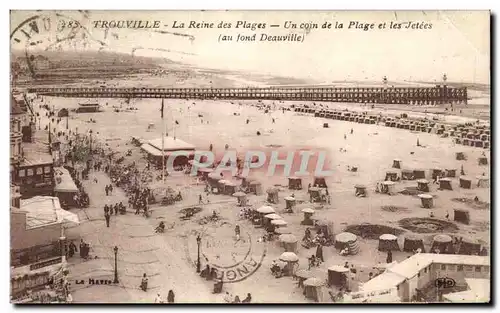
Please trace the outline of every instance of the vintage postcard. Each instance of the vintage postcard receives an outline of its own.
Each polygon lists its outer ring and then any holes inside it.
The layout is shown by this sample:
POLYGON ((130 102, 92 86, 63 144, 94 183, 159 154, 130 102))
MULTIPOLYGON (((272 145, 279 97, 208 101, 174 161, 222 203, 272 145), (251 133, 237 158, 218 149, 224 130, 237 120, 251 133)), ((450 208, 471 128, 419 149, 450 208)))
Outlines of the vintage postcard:
POLYGON ((15 303, 312 303, 489 303, 491 263, 490 155, 491 148, 490 103, 490 11, 10 11, 10 189, 10 302, 15 303))

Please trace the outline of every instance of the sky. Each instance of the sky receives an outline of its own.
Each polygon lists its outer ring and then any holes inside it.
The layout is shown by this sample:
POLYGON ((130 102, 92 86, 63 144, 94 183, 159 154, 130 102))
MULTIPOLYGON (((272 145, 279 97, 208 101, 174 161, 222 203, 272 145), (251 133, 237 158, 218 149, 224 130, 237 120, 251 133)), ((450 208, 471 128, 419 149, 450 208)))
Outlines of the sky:
MULTIPOLYGON (((254 72, 264 74, 310 79, 317 81, 360 80, 380 81, 384 75, 391 81, 441 81, 442 74, 446 72, 449 81, 483 83, 490 83, 490 24, 489 11, 284 11, 91 11, 86 14, 75 11, 58 11, 63 15, 71 17, 79 21, 93 39, 81 40, 63 47, 64 50, 95 50, 101 48, 97 41, 106 42, 104 50, 165 58, 204 67, 254 72), (109 29, 106 34, 105 29, 95 27, 95 21, 126 20, 160 21, 162 33, 141 29, 109 29), (175 20, 177 25, 184 23, 187 27, 191 21, 214 23, 224 22, 234 24, 231 29, 193 29, 185 28, 171 29, 175 20), (295 34, 305 36, 303 42, 259 42, 260 34, 275 35, 295 34), (432 29, 388 29, 390 22, 395 23, 411 22, 432 24, 432 29), (265 29, 239 29, 233 28, 237 21, 243 21, 267 24, 265 29), (347 29, 351 21, 361 23, 374 23, 375 29, 365 31, 361 29, 347 29), (236 35, 251 35, 255 33, 257 37, 256 42, 236 42, 236 35), (321 29, 323 22, 343 23, 344 29, 321 29), (308 32, 300 27, 300 23, 318 23, 319 29, 312 29, 308 32), (298 29, 283 29, 284 21, 291 21, 297 24, 298 29), (218 42, 219 35, 233 36, 233 42, 218 42), (387 29, 378 29, 378 25, 385 22, 387 29), (270 24, 279 24, 280 28, 269 28, 270 24), (84 47, 82 42, 91 40, 84 47)), ((27 11, 11 11, 11 31, 27 18, 36 14, 51 18, 53 22, 58 19, 54 11, 31 12, 27 11)), ((58 36, 56 27, 51 28, 52 37, 58 36)))

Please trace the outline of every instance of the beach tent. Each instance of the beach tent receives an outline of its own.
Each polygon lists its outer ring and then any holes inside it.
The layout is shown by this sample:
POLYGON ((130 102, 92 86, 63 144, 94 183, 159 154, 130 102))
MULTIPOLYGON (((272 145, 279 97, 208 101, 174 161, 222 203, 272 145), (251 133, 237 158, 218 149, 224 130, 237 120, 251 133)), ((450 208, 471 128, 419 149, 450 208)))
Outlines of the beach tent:
POLYGON ((322 292, 322 288, 324 285, 324 281, 314 277, 313 277, 304 281, 304 294, 306 298, 311 299, 317 302, 322 302, 323 300, 322 292))
POLYGON ((400 249, 397 241, 397 237, 395 235, 391 234, 384 234, 379 237, 379 238, 378 250, 383 252, 388 251, 399 251, 400 249))
POLYGON ((285 252, 292 252, 296 253, 297 251, 297 244, 298 240, 294 235, 290 234, 283 234, 279 236, 279 240, 285 250, 285 252))
POLYGON ((461 241, 459 247, 458 254, 463 255, 480 255, 481 251, 481 245, 478 240, 471 238, 467 238, 463 237, 461 241))
POLYGON ((342 266, 336 266, 336 265, 328 268, 328 285, 331 286, 336 286, 341 288, 346 286, 347 284, 348 275, 350 271, 349 269, 342 266))
POLYGON ((422 238, 416 235, 412 234, 407 234, 404 236, 404 240, 403 251, 408 252, 413 252, 419 249, 420 249, 422 253, 425 253, 425 249, 424 245, 423 240, 422 238))
POLYGON ((448 235, 444 234, 440 234, 435 236, 434 236, 431 248, 431 253, 437 253, 437 251, 442 254, 451 254, 453 250, 453 242, 452 238, 448 235))
POLYGON ((465 176, 461 176, 459 179, 459 184, 461 188, 466 189, 471 189, 472 187, 472 181, 469 177, 465 176))
POLYGON ((355 255, 360 252, 359 251, 359 246, 356 235, 348 232, 342 232, 344 233, 340 233, 335 236, 335 248, 341 250, 345 249, 347 246, 349 254, 354 255, 355 255))

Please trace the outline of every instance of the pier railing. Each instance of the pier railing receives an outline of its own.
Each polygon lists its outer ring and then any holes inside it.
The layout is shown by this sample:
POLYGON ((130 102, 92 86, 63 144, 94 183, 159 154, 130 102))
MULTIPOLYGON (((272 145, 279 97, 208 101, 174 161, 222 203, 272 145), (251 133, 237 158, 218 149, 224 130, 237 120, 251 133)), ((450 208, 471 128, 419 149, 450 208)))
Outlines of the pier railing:
POLYGON ((347 102, 366 103, 421 104, 467 103, 467 87, 458 88, 438 85, 433 87, 396 87, 392 88, 374 87, 329 87, 323 88, 309 87, 305 88, 297 87, 236 88, 107 88, 77 88, 71 87, 49 88, 30 88, 29 92, 50 96, 92 98, 145 98, 200 99, 270 100, 347 102))

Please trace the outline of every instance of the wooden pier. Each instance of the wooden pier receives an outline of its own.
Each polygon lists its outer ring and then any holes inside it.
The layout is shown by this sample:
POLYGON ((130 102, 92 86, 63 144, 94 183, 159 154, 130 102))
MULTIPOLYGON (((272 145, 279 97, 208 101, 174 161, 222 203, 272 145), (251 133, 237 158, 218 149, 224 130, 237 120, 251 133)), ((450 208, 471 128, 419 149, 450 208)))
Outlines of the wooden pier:
POLYGON ((443 85, 437 85, 433 87, 324 87, 277 87, 255 88, 106 88, 74 88, 70 87, 52 88, 30 88, 27 92, 50 96, 85 98, 144 98, 189 99, 267 100, 312 101, 371 103, 407 104, 414 105, 466 104, 468 96, 466 87, 456 88, 443 85))

